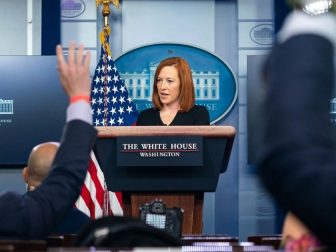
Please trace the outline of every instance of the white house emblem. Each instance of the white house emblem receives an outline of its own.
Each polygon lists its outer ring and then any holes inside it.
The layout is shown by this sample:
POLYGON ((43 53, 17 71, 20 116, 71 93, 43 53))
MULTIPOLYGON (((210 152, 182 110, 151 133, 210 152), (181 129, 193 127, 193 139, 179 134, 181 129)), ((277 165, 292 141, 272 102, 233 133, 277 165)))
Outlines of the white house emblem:
POLYGON ((13 102, 15 101, 11 100, 6 100, 0 99, 0 114, 14 114, 13 102))
POLYGON ((211 125, 217 122, 230 112, 237 98, 237 86, 235 78, 229 66, 216 56, 202 49, 190 46, 179 44, 155 44, 138 48, 124 54, 118 58, 115 62, 121 77, 124 81, 130 96, 136 105, 139 112, 152 106, 151 99, 155 71, 160 61, 165 58, 178 56, 186 59, 189 63, 191 68, 195 90, 196 104, 203 105, 207 108, 210 114, 211 125))

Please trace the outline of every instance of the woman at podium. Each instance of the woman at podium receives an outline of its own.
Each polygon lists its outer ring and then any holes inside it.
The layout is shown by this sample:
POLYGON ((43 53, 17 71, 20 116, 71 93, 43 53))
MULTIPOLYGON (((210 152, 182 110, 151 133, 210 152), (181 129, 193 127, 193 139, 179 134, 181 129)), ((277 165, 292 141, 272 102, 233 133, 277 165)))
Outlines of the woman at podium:
POLYGON ((171 57, 161 61, 156 70, 153 83, 153 90, 152 99, 153 107, 145 110, 138 115, 137 126, 147 126, 152 125, 157 126, 164 125, 168 126, 187 125, 210 125, 209 113, 204 106, 195 105, 195 96, 194 87, 191 70, 187 61, 186 61, 180 57, 171 57))

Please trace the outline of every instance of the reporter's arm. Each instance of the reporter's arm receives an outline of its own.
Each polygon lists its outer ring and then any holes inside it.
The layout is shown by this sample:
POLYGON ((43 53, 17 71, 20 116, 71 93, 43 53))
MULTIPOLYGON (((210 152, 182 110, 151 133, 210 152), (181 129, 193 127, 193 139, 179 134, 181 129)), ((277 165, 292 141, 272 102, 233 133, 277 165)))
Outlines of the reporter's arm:
POLYGON ((90 153, 94 143, 96 135, 96 130, 92 127, 91 108, 89 101, 90 89, 89 66, 90 55, 88 53, 84 58, 83 46, 80 46, 76 54, 76 44, 71 44, 69 48, 69 55, 68 62, 64 59, 61 46, 57 47, 58 68, 62 85, 69 97, 70 103, 67 110, 67 123, 64 129, 60 147, 55 157, 50 174, 37 189, 25 197, 26 229, 27 237, 31 239, 38 239, 43 238, 52 230, 54 226, 73 205, 75 201, 78 197, 85 178, 89 162, 90 153))

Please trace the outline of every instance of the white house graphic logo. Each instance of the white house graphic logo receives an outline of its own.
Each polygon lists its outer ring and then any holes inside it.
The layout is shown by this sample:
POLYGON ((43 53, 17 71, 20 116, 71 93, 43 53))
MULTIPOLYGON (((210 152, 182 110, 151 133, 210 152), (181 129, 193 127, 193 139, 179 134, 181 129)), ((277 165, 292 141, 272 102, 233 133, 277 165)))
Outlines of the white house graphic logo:
POLYGON ((182 57, 187 61, 191 67, 195 91, 196 104, 205 106, 209 110, 211 124, 214 124, 222 119, 230 112, 234 105, 237 98, 237 83, 233 73, 230 67, 215 55, 202 49, 187 45, 167 43, 150 45, 134 49, 124 54, 114 61, 119 71, 122 80, 124 81, 130 96, 133 100, 139 112, 152 106, 151 100, 155 70, 161 60, 171 57, 182 57))
POLYGON ((14 114, 13 104, 13 100, 6 100, 0 99, 0 114, 14 114))
MULTIPOLYGON (((134 100, 144 100, 151 101, 151 95, 153 91, 153 85, 154 75, 157 67, 159 63, 155 63, 149 65, 144 69, 140 72, 126 72, 120 73, 121 77, 125 82, 130 97, 134 100)), ((195 98, 198 100, 219 100, 219 71, 196 71, 192 70, 193 81, 195 86, 195 98)))
POLYGON ((61 7, 61 16, 67 18, 72 18, 80 16, 84 12, 86 7, 83 1, 81 0, 62 0, 61 7))
POLYGON ((250 32, 250 36, 251 40, 260 45, 272 45, 273 43, 273 28, 271 24, 261 24, 252 28, 250 32))

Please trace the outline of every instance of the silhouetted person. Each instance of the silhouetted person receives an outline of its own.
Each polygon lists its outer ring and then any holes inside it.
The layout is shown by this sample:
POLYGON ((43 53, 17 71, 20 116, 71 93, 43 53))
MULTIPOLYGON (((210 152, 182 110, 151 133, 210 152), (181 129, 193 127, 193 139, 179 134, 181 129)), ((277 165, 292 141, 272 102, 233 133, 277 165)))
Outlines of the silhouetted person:
POLYGON ((315 7, 315 15, 309 15, 301 11, 295 11, 288 16, 278 36, 277 44, 272 51, 265 68, 265 74, 268 86, 264 104, 263 125, 263 142, 261 146, 259 164, 261 175, 263 182, 283 208, 289 210, 303 222, 317 237, 321 242, 327 245, 334 252, 336 247, 336 185, 336 139, 335 128, 330 121, 330 101, 333 92, 335 68, 333 56, 336 44, 336 16, 330 12, 323 13, 317 7, 326 7, 327 1, 322 4, 315 1, 305 1, 314 2, 310 7, 315 7))

